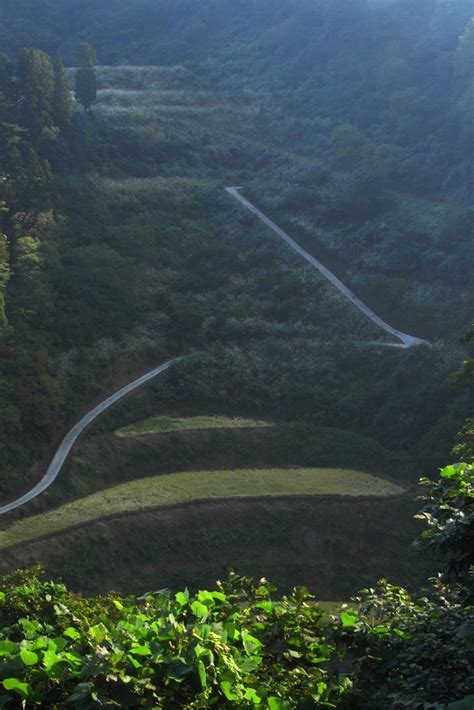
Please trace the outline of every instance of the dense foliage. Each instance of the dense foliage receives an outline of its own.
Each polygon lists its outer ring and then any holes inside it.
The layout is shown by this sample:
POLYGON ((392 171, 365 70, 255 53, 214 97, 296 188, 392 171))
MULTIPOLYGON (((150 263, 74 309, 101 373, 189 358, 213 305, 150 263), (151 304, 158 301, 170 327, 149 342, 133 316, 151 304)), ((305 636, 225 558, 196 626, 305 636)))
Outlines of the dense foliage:
POLYGON ((139 600, 112 598, 91 601, 78 599, 61 585, 41 582, 34 571, 15 575, 7 580, 1 600, 0 615, 4 638, 0 643, 0 651, 3 661, 0 671, 4 690, 3 705, 10 706, 16 698, 25 698, 29 707, 38 704, 52 708, 65 703, 77 708, 90 708, 105 705, 124 707, 206 708, 213 706, 262 707, 278 710, 299 706, 305 701, 312 700, 322 707, 333 707, 344 686, 329 682, 329 673, 324 667, 336 652, 325 638, 322 612, 304 588, 279 601, 271 601, 271 586, 263 579, 255 589, 250 580, 233 575, 215 591, 201 591, 191 596, 187 590, 173 594, 166 590, 146 595, 139 600))
MULTIPOLYGON (((0 597, 0 679, 4 689, 3 707, 33 706, 90 708, 105 705, 128 707, 197 708, 217 707, 264 708, 275 710, 310 707, 371 708, 469 708, 474 693, 473 656, 474 611, 465 587, 435 579, 424 595, 411 596, 406 590, 380 581, 374 588, 364 590, 339 612, 324 612, 304 587, 277 601, 274 588, 263 578, 257 585, 233 573, 213 591, 157 591, 136 599, 114 595, 92 599, 79 597, 57 583, 41 581, 38 568, 4 577, 0 597)), ((451 500, 454 516, 473 505, 474 466, 444 468, 441 480, 452 480, 455 469, 463 483, 451 500)), ((430 483, 426 501, 444 511, 446 492, 435 491, 430 483)), ((456 550, 459 541, 453 536, 441 547, 456 550)))
POLYGON ((434 482, 429 479, 421 479, 427 490, 424 509, 418 516, 429 524, 429 529, 424 535, 429 548, 446 556, 447 573, 448 577, 463 581, 466 586, 473 582, 471 574, 474 567, 474 488, 473 465, 465 462, 443 468, 439 480, 434 482))

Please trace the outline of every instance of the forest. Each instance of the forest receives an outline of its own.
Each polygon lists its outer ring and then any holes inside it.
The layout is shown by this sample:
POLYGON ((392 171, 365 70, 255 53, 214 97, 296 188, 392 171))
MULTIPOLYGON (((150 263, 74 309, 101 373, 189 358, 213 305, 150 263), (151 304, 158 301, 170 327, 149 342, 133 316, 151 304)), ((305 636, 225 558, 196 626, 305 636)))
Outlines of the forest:
POLYGON ((86 430, 49 491, 0 519, 0 591, 2 707, 92 707, 114 703, 124 707, 224 707, 471 708, 474 694, 472 667, 473 416, 474 212, 474 5, 472 0, 99 0, 1 0, 0 15, 0 504, 8 504, 35 486, 71 425, 107 396, 164 361, 175 360, 170 370, 109 410, 86 430), (425 342, 402 349, 225 191, 232 185, 320 261, 388 324, 425 342), (348 479, 347 493, 321 483, 328 471, 348 479), (234 473, 234 484, 212 490, 216 474, 234 473), (410 543, 421 531, 423 519, 428 556, 410 543), (391 493, 365 495, 366 480, 391 493), (287 477, 273 491, 267 475, 287 477), (109 661, 98 663, 98 648, 106 645, 109 661), (111 505, 116 500, 135 502, 115 512, 111 505), (139 503, 142 489, 151 503, 139 503))

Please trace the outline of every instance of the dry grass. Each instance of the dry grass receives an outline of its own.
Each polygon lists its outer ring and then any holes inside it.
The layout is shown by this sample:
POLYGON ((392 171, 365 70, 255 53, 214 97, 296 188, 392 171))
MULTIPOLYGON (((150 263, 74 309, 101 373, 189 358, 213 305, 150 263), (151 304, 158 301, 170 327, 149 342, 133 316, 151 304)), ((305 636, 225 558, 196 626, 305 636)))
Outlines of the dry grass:
POLYGON ((306 468, 289 469, 267 469, 183 472, 146 478, 121 484, 77 500, 50 511, 14 522, 9 528, 0 531, 0 549, 95 520, 102 517, 143 510, 154 507, 173 505, 203 499, 304 495, 373 496, 387 496, 401 494, 404 490, 395 484, 363 472, 346 469, 306 468))

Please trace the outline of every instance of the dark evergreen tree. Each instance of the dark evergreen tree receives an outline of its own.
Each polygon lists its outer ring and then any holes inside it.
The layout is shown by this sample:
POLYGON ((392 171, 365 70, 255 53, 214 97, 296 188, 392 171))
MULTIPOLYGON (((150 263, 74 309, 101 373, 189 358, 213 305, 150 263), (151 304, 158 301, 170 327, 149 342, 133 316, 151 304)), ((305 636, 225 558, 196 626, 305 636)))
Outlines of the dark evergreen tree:
POLYGON ((23 163, 28 182, 27 187, 23 196, 29 206, 42 211, 50 208, 52 199, 53 185, 53 180, 50 166, 48 161, 42 160, 34 148, 30 147, 25 151, 23 163))
POLYGON ((54 86, 52 104, 54 122, 59 128, 64 129, 70 124, 72 116, 72 104, 69 81, 61 59, 58 59, 55 65, 54 72, 54 86))
POLYGON ((51 207, 54 190, 53 178, 50 163, 46 160, 42 160, 34 148, 30 146, 18 146, 14 145, 10 150, 7 164, 8 168, 7 196, 8 202, 14 211, 19 210, 31 209, 43 211, 51 207))
POLYGON ((6 235, 0 232, 0 332, 7 324, 7 320, 5 312, 5 293, 10 274, 9 254, 8 241, 6 235))
POLYGON ((20 119, 22 124, 31 130, 34 135, 39 135, 43 130, 53 127, 52 108, 52 102, 54 86, 54 74, 52 64, 48 54, 36 49, 23 49, 21 53, 18 68, 20 119))
POLYGON ((8 56, 0 53, 0 121, 5 121, 10 120, 14 109, 15 85, 13 78, 12 64, 8 56))
POLYGON ((25 168, 22 154, 18 145, 15 144, 8 149, 8 158, 6 163, 7 171, 6 196, 9 204, 11 204, 14 208, 17 195, 19 195, 27 188, 28 178, 25 168))
POLYGON ((77 53, 76 92, 76 98, 86 111, 90 111, 91 107, 96 100, 97 95, 96 80, 96 72, 95 68, 96 62, 96 56, 95 51, 90 44, 84 43, 79 46, 77 53))
POLYGON ((87 43, 81 43, 77 49, 76 58, 77 56, 77 66, 87 66, 91 65, 95 67, 97 63, 97 59, 96 52, 94 48, 91 44, 87 43))

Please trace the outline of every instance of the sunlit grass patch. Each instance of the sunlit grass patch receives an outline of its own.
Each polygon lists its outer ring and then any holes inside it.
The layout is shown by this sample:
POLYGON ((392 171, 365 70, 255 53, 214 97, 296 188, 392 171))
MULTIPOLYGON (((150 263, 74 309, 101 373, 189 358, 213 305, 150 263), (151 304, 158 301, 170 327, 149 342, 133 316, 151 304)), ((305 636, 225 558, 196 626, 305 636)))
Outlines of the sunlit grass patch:
POLYGON ((171 104, 172 105, 162 104, 157 98, 155 101, 143 102, 142 103, 136 102, 122 103, 118 102, 110 103, 100 102, 95 106, 95 111, 101 115, 126 121, 156 121, 164 116, 179 116, 180 120, 190 119, 205 115, 215 115, 218 110, 220 116, 227 112, 231 112, 224 106, 210 105, 210 106, 171 104))
POLYGON ((194 91, 186 90, 161 88, 156 86, 144 88, 135 88, 105 87, 98 90, 97 97, 99 102, 123 102, 128 103, 132 100, 136 102, 155 103, 161 102, 173 105, 215 104, 218 98, 214 93, 198 90, 194 91))
POLYGON ((174 197, 177 202, 180 199, 181 191, 186 191, 190 193, 197 189, 203 189, 204 181, 197 179, 190 179, 178 177, 166 178, 161 176, 145 177, 131 177, 119 179, 105 178, 94 176, 93 179, 97 187, 101 188, 106 192, 115 192, 127 194, 134 193, 147 193, 151 191, 165 193, 172 199, 174 197))
POLYGON ((262 428, 274 426, 271 422, 248 419, 238 417, 216 416, 174 417, 159 415, 140 422, 133 423, 120 429, 115 432, 118 437, 131 437, 163 432, 216 429, 255 428, 262 428))
POLYGON ((403 489, 398 485, 364 472, 347 469, 315 468, 295 468, 291 469, 243 469, 219 471, 189 471, 146 478, 121 484, 79 499, 50 511, 14 522, 9 528, 0 531, 0 549, 95 520, 102 517, 138 511, 160 506, 168 506, 205 499, 305 495, 371 496, 389 496, 404 493, 403 489))
POLYGON ((97 66, 97 75, 99 86, 115 87, 122 88, 127 87, 134 88, 138 87, 143 88, 147 88, 152 85, 160 83, 165 80, 170 81, 179 80, 185 75, 186 71, 182 65, 156 66, 114 65, 116 66, 97 66))

